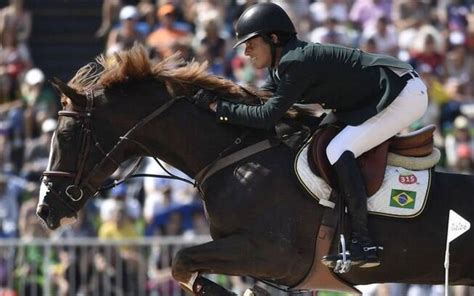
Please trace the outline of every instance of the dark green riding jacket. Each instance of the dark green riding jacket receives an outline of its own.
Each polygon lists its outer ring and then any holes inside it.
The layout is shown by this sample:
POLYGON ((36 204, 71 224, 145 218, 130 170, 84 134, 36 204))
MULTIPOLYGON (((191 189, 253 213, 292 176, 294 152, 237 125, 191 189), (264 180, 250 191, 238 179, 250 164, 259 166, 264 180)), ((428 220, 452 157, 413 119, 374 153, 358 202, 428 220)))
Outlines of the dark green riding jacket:
POLYGON ((234 124, 267 129, 272 128, 276 123, 294 103, 304 104, 317 103, 326 109, 331 109, 342 122, 351 125, 358 125, 381 111, 393 101, 405 86, 407 79, 399 76, 390 69, 395 69, 399 72, 406 72, 413 69, 410 65, 392 57, 365 53, 360 50, 341 46, 310 43, 299 40, 295 38, 284 47, 281 58, 277 67, 269 70, 269 76, 263 88, 272 92, 273 96, 262 105, 252 106, 221 101, 218 103, 216 113, 219 121, 234 124))

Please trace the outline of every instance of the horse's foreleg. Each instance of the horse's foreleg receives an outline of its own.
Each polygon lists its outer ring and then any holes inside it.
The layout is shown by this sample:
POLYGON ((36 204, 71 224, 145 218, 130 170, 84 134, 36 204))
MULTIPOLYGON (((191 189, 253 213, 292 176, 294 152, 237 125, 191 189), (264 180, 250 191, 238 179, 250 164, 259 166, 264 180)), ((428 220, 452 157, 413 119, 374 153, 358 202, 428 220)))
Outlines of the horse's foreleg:
POLYGON ((251 243, 247 237, 239 236, 234 236, 223 238, 200 245, 180 250, 177 254, 173 261, 172 271, 173 277, 185 287, 198 295, 232 295, 234 294, 214 293, 207 289, 213 289, 207 279, 198 276, 199 273, 208 273, 230 275, 246 275, 257 276, 262 274, 260 267, 269 266, 262 261, 264 256, 257 256, 258 250, 256 245, 251 243))

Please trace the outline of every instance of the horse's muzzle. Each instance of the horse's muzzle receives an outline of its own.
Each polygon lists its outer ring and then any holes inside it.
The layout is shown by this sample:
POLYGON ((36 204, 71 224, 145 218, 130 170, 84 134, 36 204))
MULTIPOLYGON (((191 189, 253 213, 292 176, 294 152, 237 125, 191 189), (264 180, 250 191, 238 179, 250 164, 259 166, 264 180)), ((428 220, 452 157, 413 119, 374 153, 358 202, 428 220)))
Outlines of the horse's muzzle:
POLYGON ((43 220, 46 225, 50 230, 54 230, 62 226, 73 224, 77 219, 78 218, 74 215, 70 216, 66 216, 61 218, 54 214, 52 210, 48 205, 44 204, 39 204, 37 208, 36 214, 43 220))
POLYGON ((50 212, 49 206, 48 206, 44 204, 40 204, 42 205, 38 205, 37 208, 36 214, 44 221, 46 222, 47 218, 48 219, 50 212))

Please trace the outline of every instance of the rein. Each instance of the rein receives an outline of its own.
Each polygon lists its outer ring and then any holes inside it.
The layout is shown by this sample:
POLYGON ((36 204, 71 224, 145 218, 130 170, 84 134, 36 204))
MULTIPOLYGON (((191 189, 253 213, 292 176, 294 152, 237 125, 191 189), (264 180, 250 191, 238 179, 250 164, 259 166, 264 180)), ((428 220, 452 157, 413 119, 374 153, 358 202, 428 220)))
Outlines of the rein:
POLYGON ((65 193, 73 202, 79 202, 84 196, 83 188, 87 187, 95 196, 101 191, 110 189, 122 183, 131 178, 142 177, 151 177, 177 180, 188 183, 198 188, 203 196, 201 185, 211 176, 220 170, 240 160, 257 153, 280 144, 275 141, 265 140, 249 146, 228 155, 225 155, 240 145, 250 132, 246 131, 239 137, 236 138, 233 143, 222 151, 217 158, 197 173, 194 182, 171 173, 163 165, 145 145, 132 138, 135 132, 170 108, 176 102, 186 97, 182 96, 173 96, 171 100, 167 102, 137 123, 121 137, 107 154, 93 134, 91 121, 94 104, 94 92, 90 91, 86 93, 87 102, 84 111, 70 111, 62 110, 58 112, 58 116, 72 117, 77 118, 82 120, 82 126, 81 143, 76 172, 58 171, 47 169, 43 174, 43 178, 42 182, 47 186, 49 190, 58 196, 61 195, 52 187, 52 183, 47 181, 47 177, 51 176, 56 177, 64 177, 74 179, 74 183, 66 188, 65 193), (114 159, 114 155, 123 145, 126 141, 132 142, 153 157, 153 158, 168 175, 146 174, 133 174, 139 167, 143 158, 139 157, 131 167, 130 171, 120 180, 115 180, 110 184, 97 188, 92 185, 90 180, 96 175, 104 172, 104 167, 110 165, 109 160, 117 167, 120 167, 120 163, 114 159), (94 145, 105 157, 97 164, 94 167, 84 179, 84 166, 90 151, 92 141, 94 145))

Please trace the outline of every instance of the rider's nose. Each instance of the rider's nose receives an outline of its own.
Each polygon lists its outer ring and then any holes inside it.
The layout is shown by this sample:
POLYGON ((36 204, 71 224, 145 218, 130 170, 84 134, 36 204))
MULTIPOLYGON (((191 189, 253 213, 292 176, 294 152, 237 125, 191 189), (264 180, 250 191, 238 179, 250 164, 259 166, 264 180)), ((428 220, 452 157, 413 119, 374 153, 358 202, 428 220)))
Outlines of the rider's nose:
POLYGON ((46 220, 48 218, 49 214, 49 208, 48 206, 43 204, 44 205, 39 205, 36 213, 41 219, 46 220))

